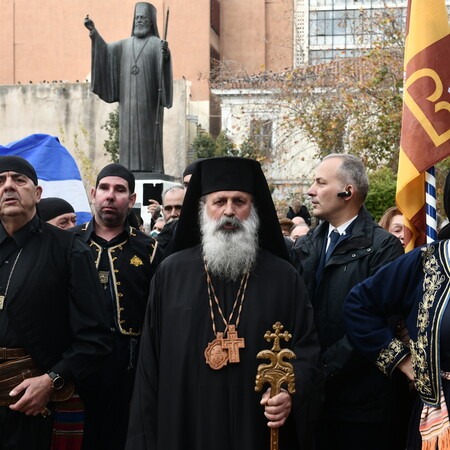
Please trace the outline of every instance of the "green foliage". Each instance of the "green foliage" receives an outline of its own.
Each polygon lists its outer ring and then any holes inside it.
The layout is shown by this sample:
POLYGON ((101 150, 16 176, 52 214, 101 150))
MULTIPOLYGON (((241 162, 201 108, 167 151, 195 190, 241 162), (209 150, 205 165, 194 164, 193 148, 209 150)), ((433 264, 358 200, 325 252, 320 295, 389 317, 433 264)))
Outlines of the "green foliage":
POLYGON ((119 112, 118 108, 109 114, 109 118, 101 128, 106 130, 108 133, 109 139, 104 142, 104 146, 106 151, 105 155, 109 152, 111 159, 111 161, 117 163, 119 162, 119 112))
POLYGON ((259 160, 260 156, 261 156, 257 145, 251 138, 247 138, 241 145, 238 156, 239 156, 252 159, 259 160))
POLYGON ((244 141, 240 147, 237 147, 227 135, 226 131, 221 131, 219 135, 215 140, 207 133, 201 130, 193 142, 194 153, 196 158, 203 158, 219 156, 237 156, 247 158, 255 159, 262 162, 266 157, 255 142, 250 138, 244 141))
POLYGON ((396 173, 389 167, 385 166, 373 172, 369 173, 369 192, 365 204, 368 210, 373 216, 377 223, 386 210, 391 206, 395 206, 396 182, 396 173))
POLYGON ((202 130, 198 134, 194 140, 192 145, 194 150, 195 159, 212 157, 215 156, 215 142, 213 138, 209 134, 202 130))
POLYGON ((235 156, 236 149, 234 144, 232 140, 227 135, 225 131, 221 131, 216 139, 215 144, 215 156, 235 156))

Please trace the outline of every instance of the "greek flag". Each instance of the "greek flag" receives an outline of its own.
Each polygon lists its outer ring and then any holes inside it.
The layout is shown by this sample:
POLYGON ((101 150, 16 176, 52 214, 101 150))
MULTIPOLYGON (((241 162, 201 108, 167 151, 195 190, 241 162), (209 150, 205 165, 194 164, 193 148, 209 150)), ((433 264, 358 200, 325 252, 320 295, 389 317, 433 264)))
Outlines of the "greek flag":
POLYGON ((39 184, 43 189, 43 198, 52 197, 57 197, 62 198, 72 205, 77 215, 77 223, 81 224, 89 221, 92 217, 87 195, 82 182, 80 172, 74 159, 70 154, 60 143, 57 137, 50 136, 45 134, 34 134, 25 138, 0 147, 0 155, 14 155, 22 157, 31 163, 35 169, 38 177, 39 184))

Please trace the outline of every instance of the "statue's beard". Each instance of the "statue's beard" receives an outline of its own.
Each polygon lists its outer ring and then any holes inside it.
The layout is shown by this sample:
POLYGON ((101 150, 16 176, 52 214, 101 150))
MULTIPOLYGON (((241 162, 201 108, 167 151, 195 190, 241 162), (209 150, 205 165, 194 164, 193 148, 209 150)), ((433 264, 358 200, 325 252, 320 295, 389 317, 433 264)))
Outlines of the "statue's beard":
POLYGON ((218 277, 230 280, 236 280, 243 275, 246 271, 250 270, 255 263, 258 251, 258 241, 259 219, 256 209, 253 204, 248 218, 242 221, 234 217, 229 217, 225 216, 218 220, 212 218, 206 213, 205 203, 200 203, 199 218, 202 237, 202 250, 210 272, 218 277), (224 225, 233 226, 233 229, 224 228, 224 225))
POLYGON ((139 24, 135 24, 134 31, 134 36, 141 38, 148 36, 150 34, 151 28, 149 25, 139 24))

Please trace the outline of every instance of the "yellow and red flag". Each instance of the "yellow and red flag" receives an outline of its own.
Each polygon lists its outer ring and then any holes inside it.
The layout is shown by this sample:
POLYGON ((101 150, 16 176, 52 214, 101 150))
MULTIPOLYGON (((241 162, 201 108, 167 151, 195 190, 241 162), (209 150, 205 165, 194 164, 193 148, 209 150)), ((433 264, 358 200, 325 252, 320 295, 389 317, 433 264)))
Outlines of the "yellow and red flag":
POLYGON ((450 154, 450 29, 444 0, 408 0, 405 55, 405 77, 402 125, 396 200, 399 208, 404 213, 405 227, 405 246, 408 251, 426 242, 425 196, 425 171, 450 154))

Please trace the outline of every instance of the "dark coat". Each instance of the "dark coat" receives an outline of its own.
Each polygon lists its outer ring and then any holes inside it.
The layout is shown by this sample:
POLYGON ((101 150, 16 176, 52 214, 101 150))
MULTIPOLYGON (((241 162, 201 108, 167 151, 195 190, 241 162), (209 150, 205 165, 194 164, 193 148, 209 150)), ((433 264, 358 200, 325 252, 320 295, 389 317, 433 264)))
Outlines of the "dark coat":
POLYGON ((404 253, 402 245, 396 237, 381 228, 363 206, 353 225, 352 233, 350 237, 338 243, 330 258, 324 267, 321 279, 316 283, 316 274, 328 229, 328 222, 324 222, 304 236, 298 239, 293 247, 291 255, 294 265, 303 277, 315 312, 315 319, 322 352, 322 360, 327 381, 327 413, 333 417, 338 415, 341 420, 349 420, 373 422, 382 419, 386 411, 383 405, 383 400, 387 382, 374 366, 355 353, 346 336, 342 314, 345 299, 352 287, 374 274, 381 267, 404 253))
POLYGON ((73 234, 48 224, 35 217, 30 235, 24 247, 11 282, 9 298, 10 305, 7 309, 9 321, 20 336, 25 347, 39 368, 44 371, 52 370, 66 378, 72 378, 81 382, 95 375, 100 365, 110 350, 111 340, 105 316, 106 310, 100 301, 102 291, 87 247, 73 234))

